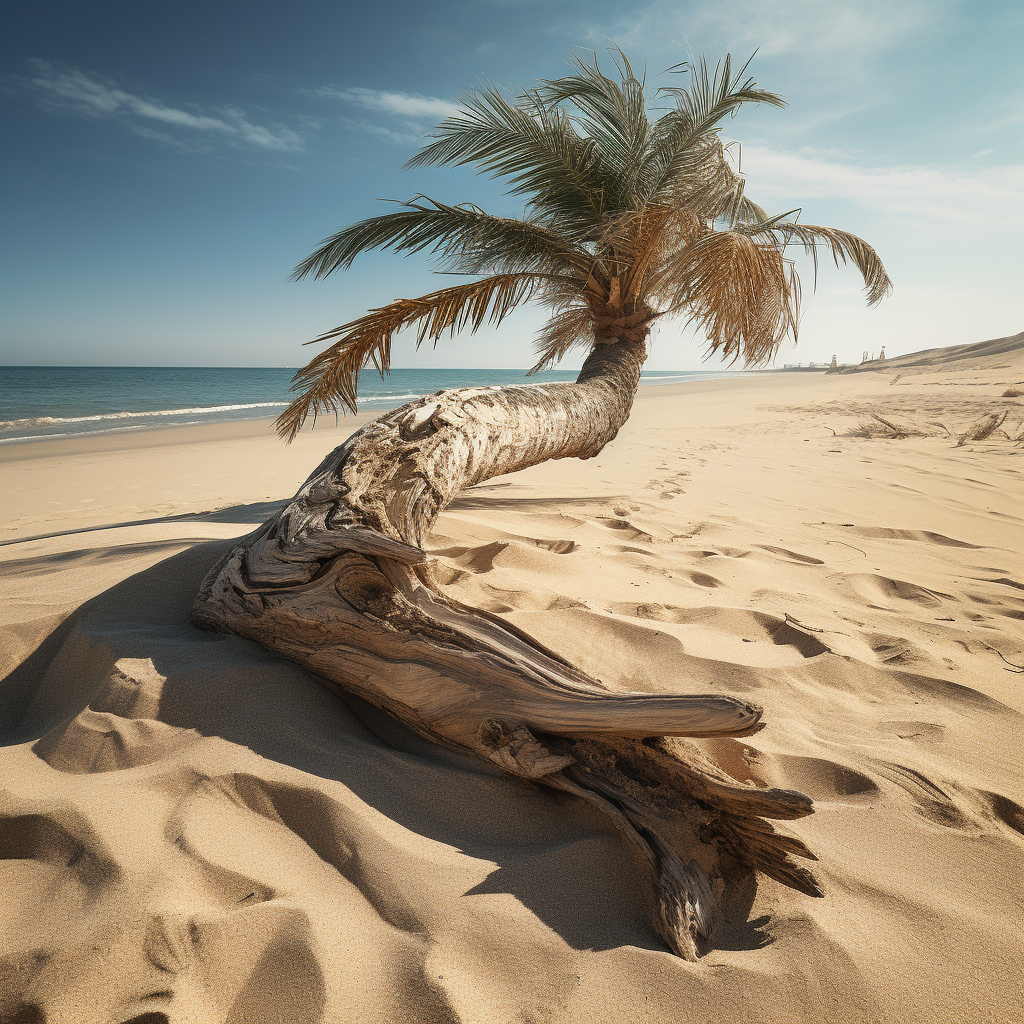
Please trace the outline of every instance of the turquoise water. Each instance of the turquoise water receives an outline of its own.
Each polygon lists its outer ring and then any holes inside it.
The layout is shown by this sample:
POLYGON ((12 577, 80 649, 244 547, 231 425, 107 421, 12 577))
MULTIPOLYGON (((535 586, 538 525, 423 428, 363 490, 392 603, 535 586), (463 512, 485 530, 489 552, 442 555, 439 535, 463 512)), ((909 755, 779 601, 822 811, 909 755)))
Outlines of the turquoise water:
MULTIPOLYGON (((0 367, 0 443, 103 432, 137 430, 163 426, 274 417, 289 403, 289 384, 295 369, 284 368, 146 367, 16 367, 0 367)), ((529 378, 520 369, 394 369, 385 381, 373 370, 360 375, 359 407, 366 411, 389 409, 440 389, 470 386, 520 384, 574 380, 577 372, 553 370, 529 378)), ((733 375, 721 372, 652 371, 643 373, 642 386, 733 375)))

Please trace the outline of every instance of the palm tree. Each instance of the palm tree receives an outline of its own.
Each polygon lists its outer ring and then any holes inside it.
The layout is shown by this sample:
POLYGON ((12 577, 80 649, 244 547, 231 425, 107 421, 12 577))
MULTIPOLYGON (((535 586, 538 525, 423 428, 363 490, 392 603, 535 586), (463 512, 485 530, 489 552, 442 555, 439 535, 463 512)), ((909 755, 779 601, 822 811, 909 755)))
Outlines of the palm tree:
POLYGON ((661 317, 682 316, 705 332, 709 350, 749 364, 765 361, 799 328, 800 281, 787 249, 795 245, 816 260, 820 249, 859 268, 871 306, 886 296, 891 284, 874 249, 852 234, 768 214, 749 199, 720 139, 721 122, 747 103, 784 104, 724 60, 712 71, 703 60, 687 67, 689 86, 658 89, 669 108, 651 122, 642 81, 619 51, 616 77, 577 59, 570 74, 508 99, 491 87, 470 95, 459 113, 440 124, 410 165, 469 164, 508 181, 510 193, 526 200, 523 218, 494 217, 471 205, 448 205, 422 196, 336 233, 297 267, 295 277, 326 277, 369 249, 432 253, 443 271, 472 278, 415 299, 399 299, 321 336, 332 343, 294 377, 299 396, 279 418, 279 431, 290 440, 310 414, 355 405, 359 370, 369 366, 388 372, 394 333, 415 327, 420 342, 501 321, 525 301, 541 301, 552 313, 538 337, 537 370, 551 365, 577 345, 589 353, 576 382, 438 392, 390 412, 358 431, 326 459, 282 512, 233 548, 207 576, 192 614, 198 625, 246 635, 390 711, 420 735, 487 759, 513 773, 577 795, 606 812, 650 864, 658 903, 656 927, 674 952, 692 958, 713 930, 714 899, 706 876, 724 853, 813 896, 822 894, 812 875, 789 858, 810 855, 799 839, 779 834, 763 818, 796 818, 811 812, 811 801, 800 793, 740 787, 685 742, 652 737, 745 735, 760 728, 760 707, 720 695, 616 694, 496 615, 461 605, 445 595, 422 547, 439 512, 465 487, 551 459, 596 456, 630 415, 652 324, 661 317), (696 854, 688 863, 678 838, 684 825, 696 854))
POLYGON ((703 59, 692 69, 690 89, 659 88, 675 105, 651 124, 642 85, 622 53, 619 82, 606 77, 598 66, 575 61, 575 74, 524 92, 512 104, 493 88, 469 96, 463 112, 446 120, 432 133, 435 140, 409 161, 407 165, 469 164, 510 181, 510 194, 526 197, 526 217, 495 217, 472 205, 448 205, 419 196, 392 212, 364 220, 331 236, 296 268, 293 278, 322 278, 349 267, 359 253, 377 248, 407 253, 431 250, 445 272, 477 278, 415 299, 400 299, 315 339, 334 342, 295 376, 294 388, 303 392, 279 418, 280 432, 292 439, 310 412, 336 409, 340 403, 355 412, 357 372, 373 363, 383 375, 390 367, 390 341, 397 331, 415 326, 420 343, 490 322, 497 324, 524 302, 540 301, 554 313, 537 338, 537 371, 558 362, 571 348, 643 342, 657 319, 682 315, 705 331, 709 351, 756 365, 772 357, 785 338, 798 336, 800 281, 786 248, 795 242, 816 260, 822 246, 840 263, 853 262, 863 275, 869 306, 878 303, 892 287, 881 262, 869 244, 847 232, 793 221, 794 211, 771 217, 744 195, 744 179, 732 169, 719 135, 721 122, 747 102, 784 106, 780 96, 758 89, 743 67, 733 74, 728 56, 712 75, 703 59))

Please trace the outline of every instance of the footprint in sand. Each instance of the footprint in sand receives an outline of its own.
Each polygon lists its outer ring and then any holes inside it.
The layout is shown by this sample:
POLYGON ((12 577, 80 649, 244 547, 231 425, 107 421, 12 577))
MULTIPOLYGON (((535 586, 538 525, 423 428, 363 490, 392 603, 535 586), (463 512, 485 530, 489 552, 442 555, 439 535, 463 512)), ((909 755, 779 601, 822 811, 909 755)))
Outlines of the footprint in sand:
POLYGON ((87 708, 71 721, 44 735, 32 747, 35 754, 57 771, 78 774, 119 771, 151 764, 202 741, 202 736, 194 730, 177 728, 152 719, 128 719, 104 712, 96 712, 87 708))
POLYGON ((944 601, 958 601, 953 595, 931 590, 916 584, 878 574, 860 573, 842 574, 841 580, 850 585, 856 594, 867 602, 870 607, 885 610, 892 610, 885 605, 900 602, 910 603, 918 608, 941 608, 944 601))
POLYGON ((632 615, 638 618, 684 625, 694 625, 732 641, 738 640, 749 643, 766 641, 777 647, 790 647, 806 659, 831 652, 830 648, 814 636, 795 627, 785 620, 766 613, 735 608, 719 607, 684 608, 656 603, 626 604, 612 606, 618 614, 632 615))
POLYGON ((578 549, 577 542, 570 540, 548 540, 533 538, 517 537, 509 540, 498 540, 478 546, 458 546, 431 550, 431 555, 444 558, 465 570, 474 573, 488 573, 495 567, 534 558, 535 548, 559 555, 571 554, 578 549))
POLYGON ((872 799, 879 795, 879 787, 867 775, 834 761, 813 757, 781 754, 773 756, 781 777, 789 788, 799 789, 818 801, 849 801, 855 799, 872 799))
POLYGON ((978 826, 948 791, 921 772, 908 766, 884 761, 874 761, 873 766, 876 771, 910 796, 915 811, 934 824, 960 831, 975 831, 978 826))
POLYGON ((911 741, 920 744, 929 745, 942 742, 946 733, 945 727, 937 724, 920 721, 888 721, 879 723, 879 729, 892 734, 899 739, 911 741))
POLYGON ((928 660, 927 655, 918 647, 906 639, 885 634, 877 633, 865 633, 863 637, 881 664, 897 667, 914 664, 928 660))
POLYGON ((921 530, 911 530, 876 527, 862 527, 846 524, 831 524, 844 526, 844 531, 860 537, 871 539, 906 540, 924 542, 942 546, 977 549, 982 546, 962 541, 929 531, 921 530))
POLYGON ((1024 807, 1012 800, 1002 795, 987 791, 981 791, 980 795, 986 800, 993 816, 1000 822, 1018 834, 1024 835, 1024 807))
POLYGON ((784 548, 767 545, 755 545, 755 547, 765 551, 779 555, 789 561, 794 562, 815 565, 821 565, 825 564, 822 560, 812 556, 798 553, 784 548))

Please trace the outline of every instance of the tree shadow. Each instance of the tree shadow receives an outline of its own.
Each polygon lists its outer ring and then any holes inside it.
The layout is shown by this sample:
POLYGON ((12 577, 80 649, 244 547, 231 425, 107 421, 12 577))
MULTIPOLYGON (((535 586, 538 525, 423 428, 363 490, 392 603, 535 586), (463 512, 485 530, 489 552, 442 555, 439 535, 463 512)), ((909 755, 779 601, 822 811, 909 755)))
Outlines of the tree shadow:
MULTIPOLYGON (((118 659, 150 659, 163 681, 157 717, 161 722, 240 745, 273 762, 344 784, 364 802, 404 828, 497 866, 482 883, 462 894, 510 893, 576 950, 603 950, 628 945, 653 950, 666 949, 652 928, 652 896, 647 867, 602 815, 582 800, 513 777, 474 758, 443 749, 413 733, 378 708, 350 694, 338 694, 306 670, 234 635, 204 633, 192 625, 188 614, 203 577, 231 544, 219 541, 196 545, 128 578, 83 605, 0 683, 0 744, 37 740, 75 717, 106 688, 118 659)), ((757 883, 728 910, 727 949, 751 949, 764 944, 759 921, 746 923, 757 883)))
POLYGON ((470 489, 454 499, 445 507, 445 511, 457 511, 491 509, 495 510, 510 509, 522 511, 541 510, 553 510, 564 511, 568 507, 582 505, 603 505, 612 500, 621 498, 622 494, 613 494, 600 496, 582 495, 567 497, 501 497, 488 494, 476 494, 470 489))
POLYGON ((0 547, 42 540, 131 527, 187 522, 239 524, 261 523, 282 509, 290 498, 231 506, 223 509, 125 521, 29 536, 0 541, 0 547))

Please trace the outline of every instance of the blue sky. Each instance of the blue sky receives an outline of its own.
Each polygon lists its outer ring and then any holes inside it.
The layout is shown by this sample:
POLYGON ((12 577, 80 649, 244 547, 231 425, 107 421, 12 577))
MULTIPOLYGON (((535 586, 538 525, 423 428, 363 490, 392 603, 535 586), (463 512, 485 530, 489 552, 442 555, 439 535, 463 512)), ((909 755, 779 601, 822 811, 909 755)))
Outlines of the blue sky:
MULTIPOLYGON (((804 220, 853 230, 879 249, 897 289, 877 310, 865 310, 856 272, 824 266, 813 294, 810 267, 804 277, 806 302, 799 346, 781 351, 778 362, 849 359, 884 345, 890 354, 1017 333, 1024 325, 1022 234, 1024 223, 1024 96, 1018 69, 1024 46, 1024 5, 1017 0, 701 0, 623 4, 576 0, 380 3, 146 0, 6 1, 2 7, 2 221, 0 225, 0 363, 150 365, 299 365, 314 353, 300 343, 376 305, 437 287, 423 258, 370 253, 345 274, 320 282, 288 283, 288 273, 326 234, 381 209, 377 198, 406 199, 420 192, 445 201, 473 201, 498 214, 519 212, 499 184, 462 169, 401 170, 423 136, 476 81, 526 85, 563 74, 565 55, 618 43, 650 78, 695 54, 747 56, 759 49, 750 70, 760 85, 787 96, 788 110, 752 107, 725 126, 725 137, 740 141, 748 195, 777 213, 801 205, 804 220)), ((395 344, 395 366, 528 366, 539 313, 523 310, 500 327, 415 352, 410 338, 395 344)), ((699 369, 702 345, 677 322, 660 325, 648 365, 655 369, 699 369)))

